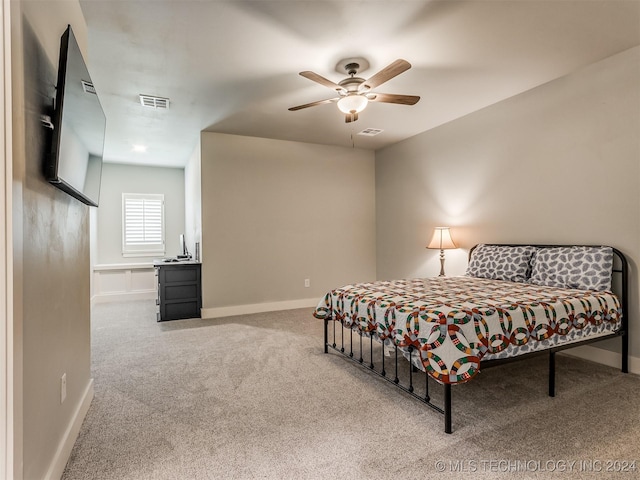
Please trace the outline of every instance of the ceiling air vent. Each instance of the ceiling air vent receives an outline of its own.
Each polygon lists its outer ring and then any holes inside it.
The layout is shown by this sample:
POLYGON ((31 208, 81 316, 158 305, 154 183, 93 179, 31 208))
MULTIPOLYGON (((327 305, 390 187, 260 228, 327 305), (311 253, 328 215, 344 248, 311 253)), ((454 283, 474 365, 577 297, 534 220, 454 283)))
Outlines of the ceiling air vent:
POLYGON ((369 136, 375 136, 383 132, 383 130, 381 129, 372 128, 368 128, 358 133, 358 135, 369 136))
POLYGON ((82 87, 84 92, 90 94, 96 94, 96 91, 94 85, 90 82, 82 80, 81 81, 82 87))
POLYGON ((145 107, 157 109, 169 109, 169 99, 161 97, 140 94, 139 96, 141 105, 145 107))

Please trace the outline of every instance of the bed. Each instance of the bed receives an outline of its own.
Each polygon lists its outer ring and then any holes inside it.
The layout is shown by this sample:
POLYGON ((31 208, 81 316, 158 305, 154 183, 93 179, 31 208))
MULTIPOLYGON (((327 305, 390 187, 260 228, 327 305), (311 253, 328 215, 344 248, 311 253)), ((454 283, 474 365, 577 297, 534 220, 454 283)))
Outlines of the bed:
POLYGON ((555 353, 561 350, 616 337, 621 339, 621 370, 628 373, 627 262, 621 251, 609 246, 481 244, 471 248, 466 275, 458 277, 438 277, 353 284, 330 290, 319 303, 313 314, 324 322, 324 350, 342 354, 444 415, 444 432, 452 433, 451 387, 473 380, 483 368, 539 354, 549 354, 549 396, 555 396, 555 353), (441 405, 434 404, 429 393, 429 383, 435 382, 444 388, 441 405), (415 386, 418 381, 422 384, 419 395, 415 386))

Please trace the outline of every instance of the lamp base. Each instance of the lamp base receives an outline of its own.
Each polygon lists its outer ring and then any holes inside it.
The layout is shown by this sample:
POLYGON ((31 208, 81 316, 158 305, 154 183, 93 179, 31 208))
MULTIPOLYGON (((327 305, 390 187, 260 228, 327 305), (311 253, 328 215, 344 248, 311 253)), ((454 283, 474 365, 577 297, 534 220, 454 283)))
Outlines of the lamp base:
POLYGON ((439 277, 443 277, 447 275, 445 275, 444 266, 445 258, 444 253, 444 249, 441 249, 440 252, 440 260, 441 268, 440 272, 439 277))

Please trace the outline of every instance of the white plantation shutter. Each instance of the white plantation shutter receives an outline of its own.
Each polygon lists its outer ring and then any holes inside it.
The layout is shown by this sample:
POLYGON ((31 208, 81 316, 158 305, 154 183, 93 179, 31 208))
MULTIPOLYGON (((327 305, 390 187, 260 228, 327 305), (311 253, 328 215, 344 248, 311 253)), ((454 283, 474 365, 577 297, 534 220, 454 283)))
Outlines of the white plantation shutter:
POLYGON ((123 256, 150 256, 165 253, 164 228, 164 195, 158 194, 123 194, 123 256))

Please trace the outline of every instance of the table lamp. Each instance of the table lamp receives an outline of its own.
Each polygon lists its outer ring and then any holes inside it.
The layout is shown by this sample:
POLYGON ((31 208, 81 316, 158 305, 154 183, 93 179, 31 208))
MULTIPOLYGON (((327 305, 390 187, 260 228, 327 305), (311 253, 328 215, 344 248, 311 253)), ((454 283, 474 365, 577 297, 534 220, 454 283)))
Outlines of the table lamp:
POLYGON ((440 249, 440 258, 441 268, 439 276, 445 276, 444 267, 444 263, 445 259, 444 252, 445 249, 453 249, 457 248, 451 237, 449 227, 435 227, 433 236, 427 248, 430 249, 440 249))

